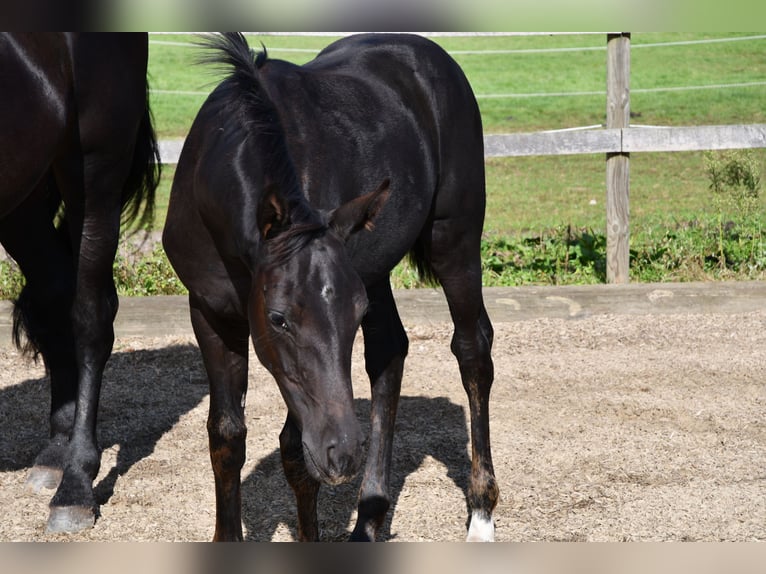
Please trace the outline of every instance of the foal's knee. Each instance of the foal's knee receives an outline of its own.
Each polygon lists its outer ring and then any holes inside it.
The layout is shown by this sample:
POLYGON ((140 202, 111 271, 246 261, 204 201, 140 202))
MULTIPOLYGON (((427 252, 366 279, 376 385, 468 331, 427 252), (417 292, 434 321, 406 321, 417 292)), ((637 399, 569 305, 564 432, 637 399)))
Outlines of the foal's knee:
POLYGON ((393 367, 398 371, 402 371, 404 363, 409 351, 409 340, 403 326, 400 324, 388 333, 384 343, 378 343, 373 336, 365 334, 365 369, 371 381, 376 381, 393 367))
POLYGON ((218 414, 211 414, 208 419, 207 427, 209 439, 211 456, 214 468, 239 469, 244 465, 245 457, 245 442, 247 430, 242 418, 230 413, 222 413, 218 414))
POLYGON ((280 450, 280 454, 284 472, 288 482, 294 490, 302 492, 307 489, 310 490, 318 489, 318 483, 309 473, 307 469, 304 457, 301 432, 294 422, 288 419, 283 428, 279 436, 280 450))

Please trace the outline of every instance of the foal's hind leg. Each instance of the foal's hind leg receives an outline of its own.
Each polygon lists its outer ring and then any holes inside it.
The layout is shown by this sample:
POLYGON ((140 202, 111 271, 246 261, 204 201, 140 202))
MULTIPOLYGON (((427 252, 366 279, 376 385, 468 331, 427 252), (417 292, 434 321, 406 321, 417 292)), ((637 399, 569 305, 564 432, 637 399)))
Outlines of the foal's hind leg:
POLYGON ((74 289, 74 274, 71 255, 61 236, 54 229, 46 202, 47 179, 34 194, 10 215, 0 223, 0 241, 19 265, 26 279, 26 285, 16 304, 20 320, 28 336, 42 356, 49 376, 51 393, 50 426, 50 440, 36 458, 27 478, 27 485, 37 492, 44 488, 55 489, 60 482, 66 460, 69 438, 74 418, 77 389, 77 368, 74 358, 74 343, 70 319, 70 314, 74 289))
POLYGON ((431 240, 431 264, 444 289, 455 329, 450 349, 458 360, 462 382, 469 400, 472 453, 472 465, 468 499, 470 519, 467 541, 492 541, 494 537, 494 526, 492 513, 499 496, 491 458, 489 420, 489 398, 494 376, 491 348, 493 339, 493 330, 483 302, 481 281, 480 236, 478 232, 470 233, 453 225, 450 220, 438 220, 433 225, 431 240))
POLYGON ((360 492, 357 522, 351 537, 355 541, 374 541, 377 531, 383 523, 390 505, 389 487, 394 427, 401 387, 404 361, 408 351, 408 340, 398 314, 388 278, 368 289, 369 309, 362 323, 364 337, 366 369, 372 385, 371 416, 371 430, 367 460, 360 492))

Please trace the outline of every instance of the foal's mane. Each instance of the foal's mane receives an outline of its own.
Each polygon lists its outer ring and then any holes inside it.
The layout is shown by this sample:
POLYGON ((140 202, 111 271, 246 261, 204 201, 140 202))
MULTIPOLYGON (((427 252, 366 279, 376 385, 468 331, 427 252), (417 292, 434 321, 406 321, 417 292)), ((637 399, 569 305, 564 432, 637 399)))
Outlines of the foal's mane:
POLYGON ((287 204, 290 224, 285 230, 268 240, 271 247, 272 263, 277 263, 289 257, 316 237, 327 231, 327 226, 317 211, 313 209, 302 192, 297 174, 288 149, 285 136, 278 112, 261 83, 259 70, 269 58, 264 45, 262 52, 254 53, 241 33, 224 33, 202 37, 198 43, 208 51, 200 58, 200 63, 214 65, 228 74, 211 95, 209 99, 236 116, 245 136, 256 142, 267 177, 276 185, 287 204))

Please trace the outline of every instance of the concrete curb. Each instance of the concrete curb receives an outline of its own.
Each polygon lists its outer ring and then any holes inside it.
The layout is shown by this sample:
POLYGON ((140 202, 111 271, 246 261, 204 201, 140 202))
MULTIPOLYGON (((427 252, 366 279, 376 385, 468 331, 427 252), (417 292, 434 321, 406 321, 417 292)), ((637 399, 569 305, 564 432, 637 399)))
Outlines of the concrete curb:
MULTIPOLYGON (((484 288, 485 302, 492 321, 496 323, 548 318, 576 320, 595 315, 734 314, 766 310, 766 282, 753 281, 749 282, 727 282, 660 284, 598 285, 585 286, 484 288)), ((114 331, 118 337, 139 336, 153 337, 168 336, 192 336, 186 296, 158 296, 154 297, 122 297, 114 331)), ((450 321, 446 300, 440 289, 395 290, 399 311, 405 325, 418 324, 436 324, 450 321)), ((7 301, 0 301, 0 345, 11 345, 11 304, 7 301)))

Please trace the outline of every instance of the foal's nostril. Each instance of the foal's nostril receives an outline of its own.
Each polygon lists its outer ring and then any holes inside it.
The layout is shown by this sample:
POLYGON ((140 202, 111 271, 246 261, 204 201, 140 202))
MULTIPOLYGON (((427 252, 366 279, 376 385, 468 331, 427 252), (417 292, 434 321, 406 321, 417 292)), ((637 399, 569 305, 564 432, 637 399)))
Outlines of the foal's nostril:
POLYGON ((340 478, 348 478, 356 473, 356 458, 352 452, 346 452, 344 448, 339 448, 337 443, 332 442, 327 449, 327 464, 328 470, 333 477, 340 478))
POLYGON ((340 454, 336 444, 332 442, 327 449, 327 454, 328 468, 334 475, 342 475, 344 469, 343 467, 345 463, 344 456, 340 454))

